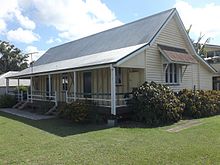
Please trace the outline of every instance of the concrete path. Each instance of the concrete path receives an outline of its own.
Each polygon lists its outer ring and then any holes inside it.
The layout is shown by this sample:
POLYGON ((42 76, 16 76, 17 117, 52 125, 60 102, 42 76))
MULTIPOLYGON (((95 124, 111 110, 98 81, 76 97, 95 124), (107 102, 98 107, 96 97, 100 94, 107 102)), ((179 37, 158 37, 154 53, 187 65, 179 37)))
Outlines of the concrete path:
POLYGON ((33 120, 37 120, 48 119, 56 117, 54 116, 41 115, 33 113, 27 111, 21 110, 10 108, 1 108, 0 111, 11 114, 22 117, 33 120))
POLYGON ((194 126, 197 126, 202 124, 203 123, 195 119, 194 120, 190 120, 184 121, 186 122, 179 125, 175 126, 172 128, 167 129, 168 132, 178 132, 185 129, 190 128, 194 126))

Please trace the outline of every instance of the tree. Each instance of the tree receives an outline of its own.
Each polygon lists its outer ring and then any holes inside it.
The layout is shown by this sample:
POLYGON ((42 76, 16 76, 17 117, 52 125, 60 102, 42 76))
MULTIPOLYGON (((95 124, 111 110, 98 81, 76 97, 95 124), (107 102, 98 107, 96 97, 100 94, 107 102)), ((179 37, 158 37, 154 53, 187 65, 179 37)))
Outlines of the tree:
POLYGON ((200 35, 198 38, 197 42, 194 43, 194 46, 196 51, 200 56, 204 58, 207 57, 207 52, 205 48, 205 47, 210 41, 210 37, 205 40, 206 41, 202 43, 201 40, 204 38, 205 34, 204 36, 201 32, 200 35))
MULTIPOLYGON (((205 40, 206 41, 202 43, 201 41, 205 36, 205 34, 200 33, 200 35, 197 40, 195 43, 195 41, 191 39, 193 43, 195 49, 198 54, 199 55, 203 58, 205 58, 207 54, 207 52, 205 48, 205 46, 209 43, 211 38, 209 37, 205 40)), ((189 36, 189 34, 190 30, 191 32, 192 25, 190 25, 190 27, 186 30, 189 36)))
POLYGON ((9 71, 19 71, 24 69, 28 67, 28 65, 27 61, 28 55, 24 55, 21 51, 21 50, 17 48, 13 45, 8 42, 0 40, 0 74, 5 73, 9 71))

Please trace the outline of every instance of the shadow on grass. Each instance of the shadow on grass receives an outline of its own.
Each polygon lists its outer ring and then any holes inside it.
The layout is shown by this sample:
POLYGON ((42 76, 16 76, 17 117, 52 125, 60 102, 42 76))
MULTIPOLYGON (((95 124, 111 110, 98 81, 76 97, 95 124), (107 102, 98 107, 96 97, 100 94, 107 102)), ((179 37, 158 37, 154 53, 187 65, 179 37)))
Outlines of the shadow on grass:
POLYGON ((80 134, 89 132, 101 130, 110 128, 105 124, 77 124, 64 119, 56 118, 41 120, 36 120, 38 121, 28 119, 10 114, 4 112, 0 112, 0 116, 1 116, 14 120, 18 121, 31 126, 42 130, 47 132, 61 137, 65 137, 67 136, 80 134))
POLYGON ((131 121, 133 120, 126 120, 128 121, 124 121, 118 124, 119 127, 122 128, 154 128, 165 127, 170 126, 174 124, 175 124, 175 122, 163 124, 151 125, 146 124, 141 122, 131 121))

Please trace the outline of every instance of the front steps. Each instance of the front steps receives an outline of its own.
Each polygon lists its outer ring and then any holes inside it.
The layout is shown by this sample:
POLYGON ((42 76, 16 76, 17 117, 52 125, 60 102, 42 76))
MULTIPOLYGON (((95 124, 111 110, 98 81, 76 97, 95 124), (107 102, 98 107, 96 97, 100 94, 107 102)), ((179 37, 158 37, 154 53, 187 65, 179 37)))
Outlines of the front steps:
POLYGON ((28 103, 28 101, 21 101, 19 102, 15 105, 11 108, 13 108, 21 110, 25 108, 25 107, 28 103))
POLYGON ((21 101, 19 102, 12 107, 13 108, 15 109, 21 106, 24 102, 25 101, 21 101))
POLYGON ((23 110, 23 109, 28 111, 30 112, 46 115, 55 115, 59 114, 57 112, 57 106, 55 106, 53 102, 39 101, 34 101, 33 103, 26 101, 21 101, 19 102, 11 108, 20 109, 18 110, 23 110))
POLYGON ((46 115, 57 115, 57 106, 55 104, 53 107, 49 109, 49 111, 44 114, 46 115))

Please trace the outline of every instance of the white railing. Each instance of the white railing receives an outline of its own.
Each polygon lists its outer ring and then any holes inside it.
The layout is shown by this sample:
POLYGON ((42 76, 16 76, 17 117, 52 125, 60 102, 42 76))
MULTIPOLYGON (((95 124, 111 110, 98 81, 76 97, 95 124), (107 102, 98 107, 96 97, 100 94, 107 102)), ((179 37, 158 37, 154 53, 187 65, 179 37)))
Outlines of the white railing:
MULTIPOLYGON (((65 94, 66 102, 69 103, 70 103, 75 100, 87 100, 92 101, 100 106, 109 107, 111 107, 111 94, 109 93, 76 93, 75 97, 73 94, 74 93, 68 93, 67 90, 65 94)), ((116 107, 118 107, 127 106, 127 102, 130 98, 130 93, 116 93, 116 107)))
POLYGON ((28 91, 27 95, 27 99, 29 102, 36 101, 47 101, 54 102, 57 107, 58 102, 57 104, 57 94, 55 90, 55 92, 51 92, 51 94, 48 93, 50 92, 36 91, 32 91, 32 93, 29 93, 28 91))

